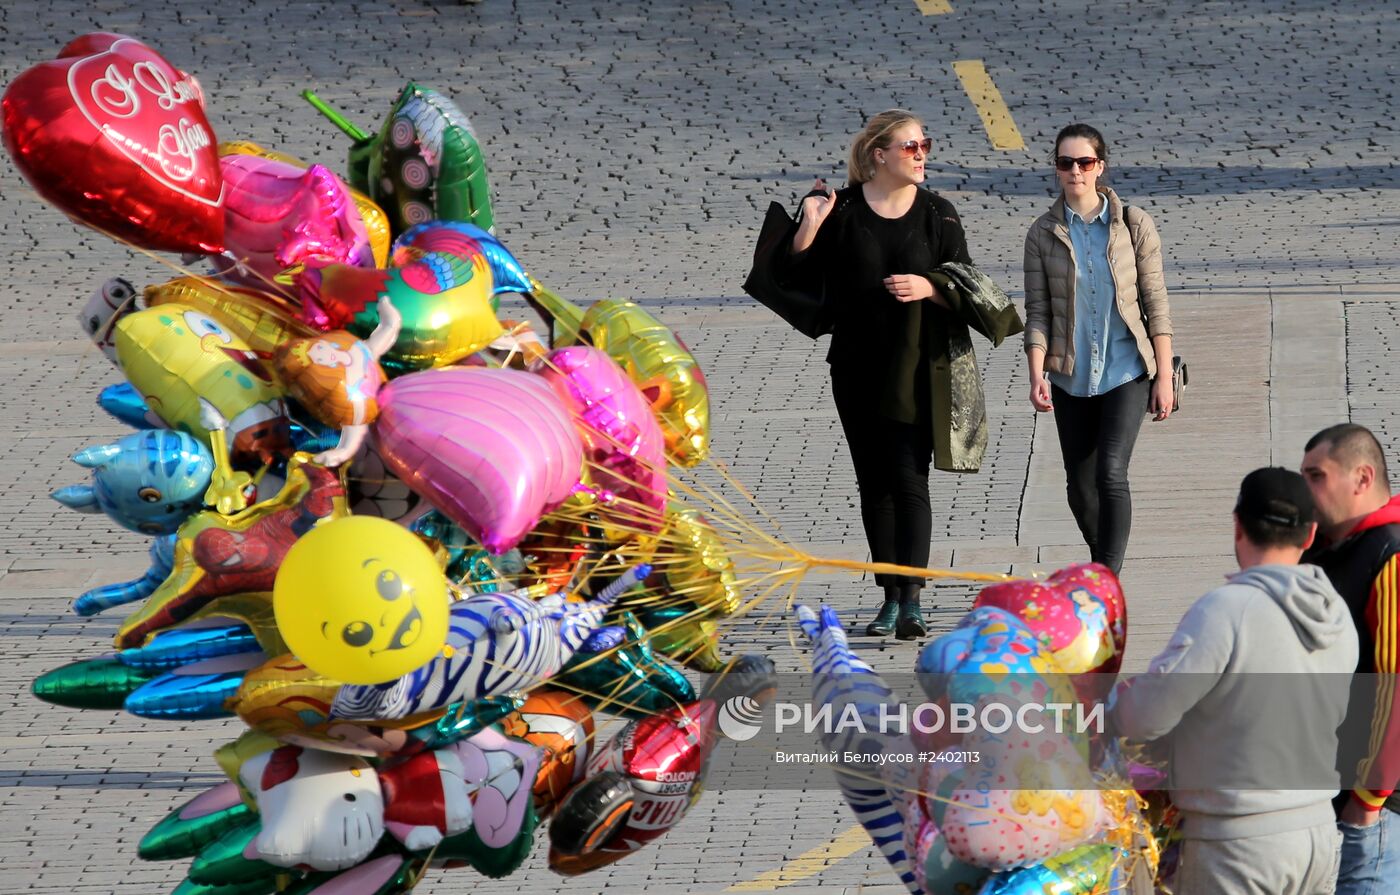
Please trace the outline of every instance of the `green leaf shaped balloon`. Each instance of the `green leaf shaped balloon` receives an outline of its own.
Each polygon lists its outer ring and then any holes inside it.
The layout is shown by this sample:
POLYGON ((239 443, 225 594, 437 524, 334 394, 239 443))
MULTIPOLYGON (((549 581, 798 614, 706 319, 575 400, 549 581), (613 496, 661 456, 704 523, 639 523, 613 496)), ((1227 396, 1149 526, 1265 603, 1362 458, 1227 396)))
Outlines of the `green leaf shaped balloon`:
POLYGON ((138 846, 138 855, 145 860, 175 860, 192 858, 231 829, 245 825, 257 816, 241 801, 236 784, 226 782, 196 796, 184 804, 174 809, 142 838, 138 846))
POLYGON ((534 834, 538 824, 538 817, 533 802, 527 805, 520 832, 505 847, 493 848, 484 843, 474 827, 456 835, 444 839, 432 853, 434 862, 467 862, 478 872, 491 878, 504 878, 519 869, 528 857, 534 845, 534 834))
POLYGON ((171 895, 271 895, 277 891, 277 882, 275 878, 269 878, 226 885, 199 883, 187 878, 173 891, 171 895))
POLYGON ((248 847, 261 831, 261 822, 253 814, 246 824, 227 830, 222 836, 202 849, 192 862, 187 876, 191 882, 209 886, 225 886, 246 884, 287 873, 285 869, 246 855, 248 847))
POLYGON ((352 185, 369 195, 387 214, 395 237, 412 226, 432 220, 465 221, 493 233, 493 219, 487 170, 482 150, 467 116, 445 95, 411 82, 402 91, 378 135, 366 134, 309 90, 301 95, 355 142, 349 153, 349 178, 352 185))
POLYGON ((112 655, 94 659, 82 660, 57 668, 38 677, 32 685, 32 693, 41 700, 64 707, 86 709, 122 709, 127 696, 148 681, 160 675, 160 670, 129 667, 112 655))

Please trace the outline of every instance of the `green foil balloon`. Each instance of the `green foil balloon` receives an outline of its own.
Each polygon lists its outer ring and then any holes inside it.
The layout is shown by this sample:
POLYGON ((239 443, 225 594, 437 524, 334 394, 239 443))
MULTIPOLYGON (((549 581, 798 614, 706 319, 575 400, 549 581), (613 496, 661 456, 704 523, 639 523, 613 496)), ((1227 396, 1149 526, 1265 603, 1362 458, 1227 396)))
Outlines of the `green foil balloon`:
POLYGON ((564 688, 579 691, 590 706, 629 718, 641 718, 696 700, 696 691, 687 678, 652 651, 647 632, 630 611, 623 611, 622 616, 623 625, 599 629, 580 647, 555 679, 564 688))
POLYGON ((725 664, 718 650, 718 628, 711 618, 696 616, 696 608, 692 603, 640 611, 639 620, 650 633, 654 650, 694 670, 706 673, 721 671, 725 664))
POLYGON ((187 878, 173 891, 172 895, 271 895, 277 891, 277 883, 275 877, 248 882, 225 885, 199 883, 187 878))
POLYGON ((173 810, 143 837, 138 847, 138 855, 145 860, 176 860, 192 858, 231 829, 243 826, 256 816, 240 799, 236 785, 229 782, 199 795, 173 810))
POLYGON ((525 702, 524 697, 507 695, 501 695, 466 701, 451 704, 442 717, 431 723, 415 728, 409 732, 411 746, 399 751, 426 751, 444 747, 471 736, 515 711, 525 702))
POLYGON ((410 529, 446 553, 447 561, 444 571, 449 580, 461 585, 469 586, 475 593, 494 593, 502 590, 502 584, 507 585, 505 589, 515 590, 517 577, 525 570, 525 562, 519 550, 514 548, 501 555, 493 555, 483 549, 459 526, 437 510, 431 510, 413 523, 410 529))
POLYGON ((127 696, 144 684, 163 673, 158 669, 140 669, 125 665, 114 656, 78 661, 43 674, 34 681, 31 692, 40 700, 65 707, 83 709, 122 709, 127 696))
POLYGON ((368 135, 308 90, 301 95, 354 141, 349 153, 349 178, 352 185, 369 195, 387 214, 394 237, 414 225, 432 220, 461 221, 494 231, 488 176, 482 149, 466 115, 449 99, 435 90, 410 82, 401 92, 378 135, 368 135))
POLYGON ((267 879, 286 872, 284 869, 258 859, 251 859, 245 856, 245 850, 261 831, 261 824, 254 816, 250 823, 230 829, 199 852, 191 864, 188 876, 190 881, 206 885, 224 886, 249 883, 267 879))
POLYGON ((491 878, 503 878, 512 874, 522 866, 533 848, 535 831, 538 825, 538 818, 532 801, 527 807, 519 833, 509 844, 501 848, 491 848, 484 843, 474 828, 444 839, 432 854, 433 863, 464 861, 479 873, 491 878))

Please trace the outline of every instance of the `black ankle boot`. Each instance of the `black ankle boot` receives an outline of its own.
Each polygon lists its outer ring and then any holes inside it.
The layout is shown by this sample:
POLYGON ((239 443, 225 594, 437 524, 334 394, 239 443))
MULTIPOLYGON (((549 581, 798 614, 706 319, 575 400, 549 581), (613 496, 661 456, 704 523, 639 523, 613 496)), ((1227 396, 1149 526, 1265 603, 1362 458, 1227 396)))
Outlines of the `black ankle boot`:
POLYGON ((897 640, 914 640, 924 637, 928 632, 927 624, 922 614, 920 606, 917 600, 899 604, 897 608, 897 620, 895 626, 895 634, 897 640))
POLYGON ((886 599, 875 619, 866 627, 866 635, 871 636, 888 636, 895 632, 897 620, 900 616, 901 606, 897 600, 890 600, 886 599))

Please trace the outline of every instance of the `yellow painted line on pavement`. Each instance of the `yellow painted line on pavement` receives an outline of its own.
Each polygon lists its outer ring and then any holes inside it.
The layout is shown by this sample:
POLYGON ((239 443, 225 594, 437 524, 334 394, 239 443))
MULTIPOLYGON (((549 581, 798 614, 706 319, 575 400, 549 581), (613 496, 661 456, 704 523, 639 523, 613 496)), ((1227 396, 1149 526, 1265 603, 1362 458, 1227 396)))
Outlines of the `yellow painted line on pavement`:
POLYGON ((856 825, 843 832, 830 842, 806 852, 777 869, 763 873, 751 880, 732 885, 724 891, 739 892, 768 891, 793 885, 818 874, 843 859, 872 846, 872 840, 863 827, 856 825))
POLYGON ((994 149, 1003 150, 1024 150, 1025 143, 1000 92, 992 81, 982 60, 962 60, 953 62, 953 68, 974 105, 994 149))
POLYGON ((918 8, 923 16, 939 15, 944 14, 951 14, 953 11, 951 4, 946 0, 914 0, 915 4, 918 8))

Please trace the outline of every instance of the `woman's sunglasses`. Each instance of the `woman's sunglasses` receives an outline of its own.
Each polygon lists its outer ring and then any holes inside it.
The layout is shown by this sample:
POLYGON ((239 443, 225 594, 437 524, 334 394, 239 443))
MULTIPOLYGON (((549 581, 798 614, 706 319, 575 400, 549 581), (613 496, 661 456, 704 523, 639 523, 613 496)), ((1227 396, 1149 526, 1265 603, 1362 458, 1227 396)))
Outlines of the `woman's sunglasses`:
POLYGON ((931 138, 926 138, 920 141, 910 140, 891 145, 890 149, 900 149, 903 158, 912 158, 920 151, 926 156, 930 153, 933 143, 931 138))
POLYGON ((1076 164, 1084 171, 1088 171, 1101 160, 1096 157, 1081 157, 1057 156, 1055 160, 1055 167, 1060 171, 1066 172, 1072 170, 1076 164))

